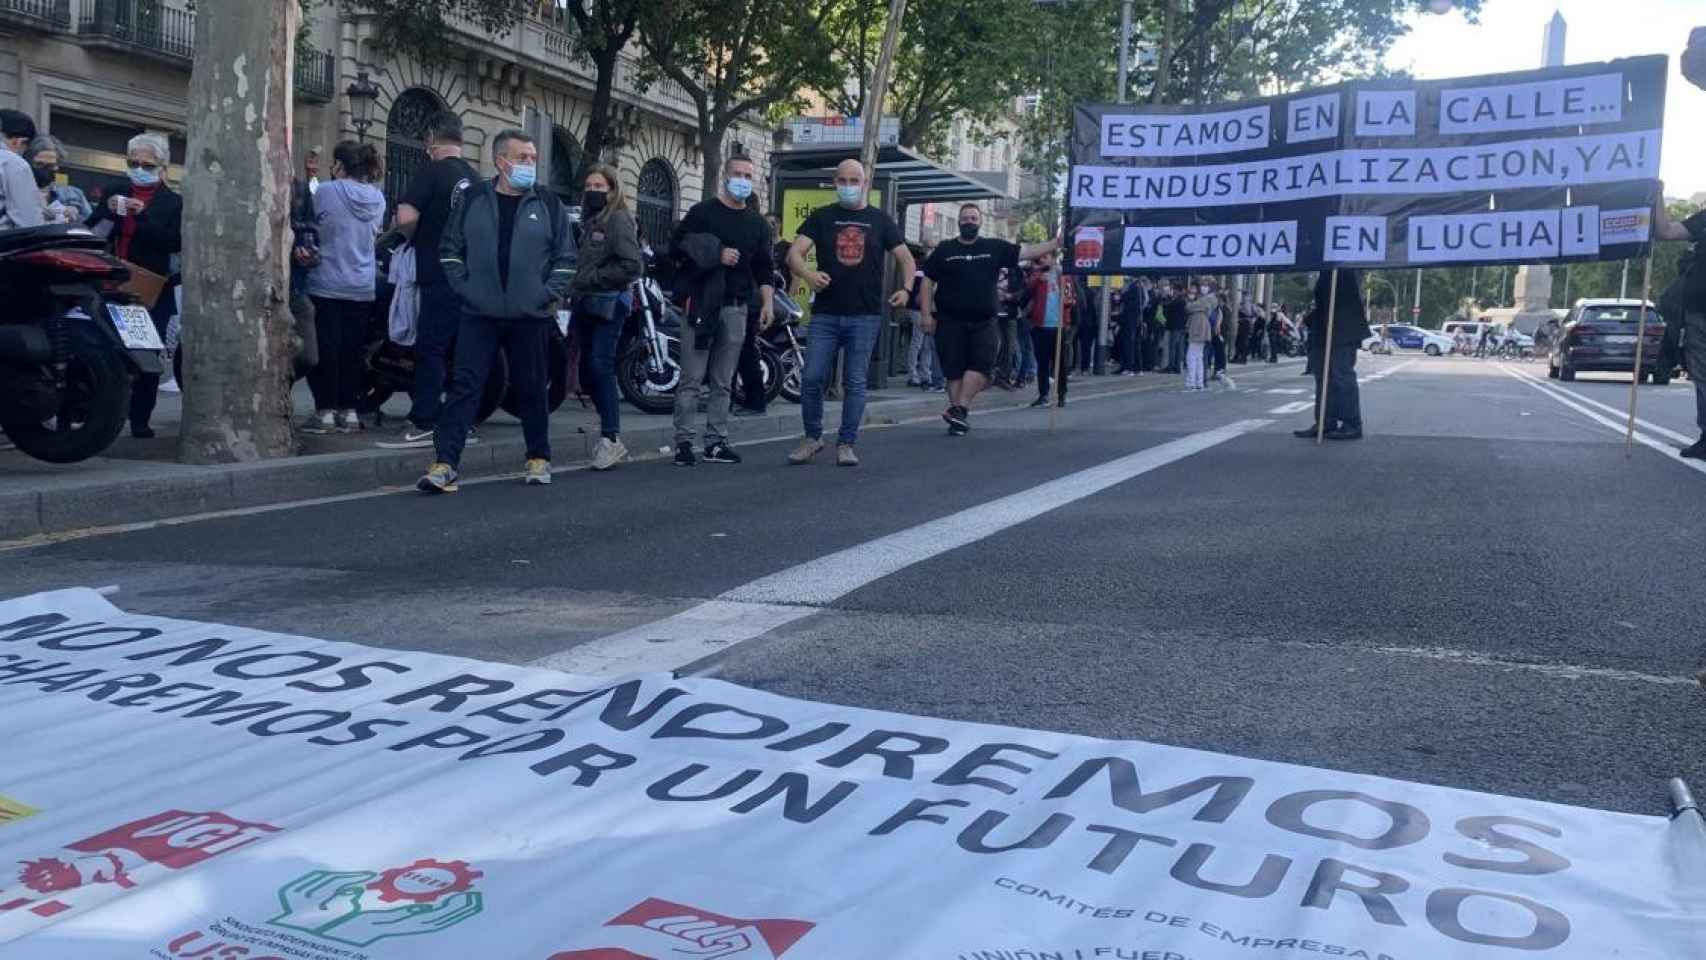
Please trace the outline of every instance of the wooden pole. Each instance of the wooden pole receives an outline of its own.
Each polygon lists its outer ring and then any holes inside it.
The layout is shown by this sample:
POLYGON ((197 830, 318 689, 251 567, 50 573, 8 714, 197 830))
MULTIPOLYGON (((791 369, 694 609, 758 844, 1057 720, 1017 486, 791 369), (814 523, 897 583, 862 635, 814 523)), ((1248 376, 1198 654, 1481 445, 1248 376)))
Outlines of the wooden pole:
POLYGON ((1332 342, 1338 292, 1339 269, 1335 267, 1331 272, 1329 302, 1325 338, 1322 344, 1321 377, 1318 406, 1317 441, 1318 446, 1324 442, 1326 415, 1329 399, 1332 342))
POLYGON ((883 105, 904 16, 907 0, 891 0, 888 22, 879 57, 865 101, 862 120, 863 136, 861 159, 869 185, 875 174, 883 105))
POLYGON ((1644 345, 1644 337, 1647 324, 1648 304, 1651 292, 1652 274, 1652 257, 1650 251, 1645 265, 1640 319, 1639 319, 1626 439, 1626 458, 1632 457, 1637 413, 1638 391, 1643 377, 1644 345))

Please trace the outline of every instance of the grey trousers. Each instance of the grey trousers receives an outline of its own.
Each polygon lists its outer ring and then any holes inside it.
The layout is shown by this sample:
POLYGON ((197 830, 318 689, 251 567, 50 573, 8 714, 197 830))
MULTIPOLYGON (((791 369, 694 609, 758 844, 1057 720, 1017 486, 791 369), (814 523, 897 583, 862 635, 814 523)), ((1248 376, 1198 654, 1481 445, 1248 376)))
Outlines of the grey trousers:
POLYGON ((727 439, 732 379, 737 367, 744 339, 748 310, 744 305, 723 307, 713 328, 705 333, 714 337, 712 346, 707 350, 696 349, 694 341, 696 334, 688 327, 683 326, 681 350, 681 379, 675 392, 673 416, 676 444, 693 440, 699 394, 709 368, 709 394, 703 443, 706 447, 727 439))

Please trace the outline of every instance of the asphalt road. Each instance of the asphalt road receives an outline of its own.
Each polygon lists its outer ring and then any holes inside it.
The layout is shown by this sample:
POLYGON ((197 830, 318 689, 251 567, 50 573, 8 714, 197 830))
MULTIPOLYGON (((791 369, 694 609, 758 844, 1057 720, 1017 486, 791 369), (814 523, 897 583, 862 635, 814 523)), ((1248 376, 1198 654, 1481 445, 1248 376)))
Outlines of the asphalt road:
POLYGON ((1543 366, 1404 356, 1362 360, 1367 440, 1319 447, 1290 437, 1308 395, 1297 365, 1234 367, 1238 389, 1184 395, 1173 377, 1133 378, 1119 395, 1075 401, 1057 416, 1029 409, 975 417, 972 436, 952 440, 936 422, 872 430, 860 442, 861 468, 785 467, 786 442, 748 443, 744 466, 630 464, 607 476, 567 471, 548 489, 494 482, 436 499, 401 493, 167 525, 0 552, 0 596, 73 585, 118 585, 126 609, 502 661, 577 666, 595 649, 613 666, 656 666, 675 649, 649 636, 714 601, 753 616, 712 648, 674 663, 782 694, 891 710, 1146 740, 1633 812, 1662 813, 1665 779, 1679 774, 1706 788, 1706 695, 1692 678, 1706 663, 1706 475, 1666 451, 1695 433, 1691 385, 1641 389, 1642 444, 1626 453, 1618 424, 1630 393, 1626 376, 1546 385, 1543 366))

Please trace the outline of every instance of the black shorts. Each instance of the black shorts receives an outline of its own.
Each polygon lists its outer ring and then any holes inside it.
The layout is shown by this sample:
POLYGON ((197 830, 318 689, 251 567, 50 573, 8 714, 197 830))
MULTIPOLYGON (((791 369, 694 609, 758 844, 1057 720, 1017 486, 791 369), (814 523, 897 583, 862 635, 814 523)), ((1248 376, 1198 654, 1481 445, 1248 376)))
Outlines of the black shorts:
POLYGON ((935 339, 938 357, 945 380, 961 380, 966 372, 975 372, 989 378, 993 370, 999 347, 999 335, 994 318, 986 316, 945 316, 939 316, 935 339))

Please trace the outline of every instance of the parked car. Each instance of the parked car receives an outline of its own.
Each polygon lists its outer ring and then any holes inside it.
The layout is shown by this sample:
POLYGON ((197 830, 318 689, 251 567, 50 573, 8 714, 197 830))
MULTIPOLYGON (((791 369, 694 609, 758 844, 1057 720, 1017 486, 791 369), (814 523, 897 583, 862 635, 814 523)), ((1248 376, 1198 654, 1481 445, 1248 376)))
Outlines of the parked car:
MULTIPOLYGON (((1580 372, 1624 372, 1634 370, 1643 301, 1618 299, 1582 299, 1575 304, 1563 325, 1558 348, 1552 352, 1548 373, 1553 378, 1572 382, 1580 372)), ((1641 348, 1642 364, 1638 379, 1649 379, 1657 385, 1669 384, 1674 371, 1661 363, 1665 321, 1649 301, 1646 313, 1645 341, 1641 348)))
POLYGON ((1398 349, 1422 351, 1429 356, 1441 356, 1450 352, 1453 345, 1452 337, 1433 330, 1407 325, 1394 325, 1389 328, 1391 340, 1398 349))

